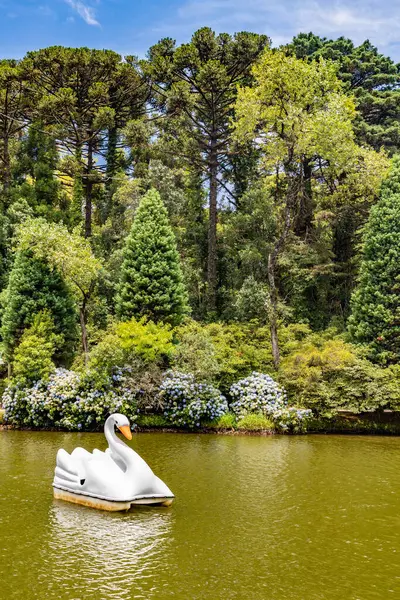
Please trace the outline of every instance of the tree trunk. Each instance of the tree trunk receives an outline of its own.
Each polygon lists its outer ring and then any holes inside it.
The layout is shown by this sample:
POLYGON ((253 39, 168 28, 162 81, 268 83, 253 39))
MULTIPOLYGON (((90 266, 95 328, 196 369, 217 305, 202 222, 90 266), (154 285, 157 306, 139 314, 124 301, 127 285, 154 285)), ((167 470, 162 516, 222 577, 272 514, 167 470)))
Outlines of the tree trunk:
POLYGON ((106 219, 109 215, 111 210, 112 202, 112 197, 114 189, 114 178, 116 174, 117 168, 117 140, 118 142, 117 128, 113 127, 108 130, 108 139, 106 161, 106 178, 105 187, 107 202, 107 212, 106 219))
POLYGON ((217 153, 213 147, 215 143, 213 140, 210 156, 210 176, 209 180, 210 184, 209 195, 209 225, 208 248, 207 282, 208 284, 208 311, 216 311, 217 276, 217 188, 217 182, 218 162, 217 153))
POLYGON ((92 180, 93 158, 93 150, 92 145, 89 141, 88 146, 88 152, 86 170, 85 179, 86 179, 84 188, 85 190, 85 238, 91 237, 92 233, 92 196, 93 184, 92 180))
POLYGON ((295 231, 296 235, 303 239, 309 237, 313 224, 314 207, 313 203, 312 186, 312 167, 310 161, 304 157, 302 165, 302 180, 300 200, 299 213, 297 219, 296 218, 295 231))
POLYGON ((82 347, 84 354, 84 359, 86 365, 87 363, 89 349, 87 332, 86 323, 86 300, 84 300, 80 308, 80 315, 81 335, 82 347))
POLYGON ((2 161, 3 165, 2 172, 2 178, 3 190, 6 196, 11 184, 11 162, 9 150, 9 138, 7 133, 4 133, 3 138, 3 146, 2 161))
POLYGON ((280 355, 278 333, 278 320, 277 316, 278 308, 278 299, 275 280, 276 258, 273 252, 268 255, 268 277, 270 292, 270 313, 269 317, 270 323, 271 340, 272 348, 273 361, 275 369, 278 369, 280 361, 280 355))
POLYGON ((286 197, 285 214, 284 227, 280 236, 276 241, 273 250, 268 256, 268 276, 270 295, 270 312, 269 316, 270 324, 272 350, 274 367, 278 369, 280 361, 280 357, 278 333, 278 295, 275 278, 276 272, 277 259, 281 250, 283 249, 291 227, 292 221, 291 215, 293 203, 290 190, 286 197))

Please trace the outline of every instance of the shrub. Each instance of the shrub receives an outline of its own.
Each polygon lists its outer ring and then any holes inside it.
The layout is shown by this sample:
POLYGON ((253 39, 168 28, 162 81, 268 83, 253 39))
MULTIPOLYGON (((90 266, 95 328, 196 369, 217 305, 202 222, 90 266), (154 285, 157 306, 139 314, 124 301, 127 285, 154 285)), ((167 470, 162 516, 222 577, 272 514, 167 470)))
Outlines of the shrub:
POLYGON ((158 324, 142 319, 138 321, 131 319, 130 321, 113 324, 98 345, 90 352, 88 364, 89 371, 110 376, 116 367, 136 366, 140 363, 148 369, 152 364, 155 369, 159 366, 167 366, 174 351, 172 340, 173 335, 171 328, 167 325, 158 324))
POLYGON ((217 419, 209 424, 208 425, 209 427, 219 429, 235 429, 237 424, 236 422, 236 418, 234 414, 229 412, 222 415, 217 419))
POLYGON ((238 429, 248 431, 259 431, 268 430, 273 431, 275 428, 274 422, 269 418, 264 415, 259 413, 249 414, 241 417, 237 423, 238 429))
POLYGON ((169 423, 163 415, 157 414, 139 414, 137 418, 137 425, 141 427, 148 428, 162 428, 168 427, 169 423))
POLYGON ((273 380, 269 375, 253 372, 250 376, 241 380, 230 387, 230 395, 233 401, 229 407, 237 417, 242 417, 250 413, 261 414, 265 416, 271 416, 279 409, 285 407, 287 403, 285 392, 282 387, 273 380))
POLYGON ((213 381, 218 378, 220 371, 220 365, 217 359, 216 349, 211 336, 205 327, 195 321, 189 320, 183 325, 175 330, 175 337, 177 341, 175 352, 173 358, 173 362, 174 368, 178 371, 188 373, 192 373, 197 379, 205 381, 213 381))
POLYGON ((13 381, 25 386, 41 379, 48 379, 49 375, 55 370, 55 365, 53 359, 56 350, 63 342, 63 336, 54 334, 54 324, 48 311, 43 311, 35 315, 32 326, 24 331, 21 338, 21 342, 14 352, 13 369, 13 381))
POLYGON ((108 415, 114 412, 123 412, 133 422, 136 418, 137 409, 135 391, 126 385, 126 379, 123 372, 118 372, 100 389, 95 389, 88 387, 82 377, 77 373, 63 369, 57 369, 46 381, 42 380, 36 383, 31 387, 24 388, 17 385, 7 388, 3 396, 3 405, 5 409, 5 421, 15 425, 42 427, 54 426, 73 430, 85 430, 96 429, 103 424, 108 415))
POLYGON ((160 395, 164 403, 164 414, 171 424, 178 426, 185 426, 194 429, 199 427, 206 421, 212 421, 228 411, 228 407, 226 399, 216 388, 209 384, 205 383, 196 383, 195 378, 192 374, 186 374, 175 371, 168 371, 160 388, 160 395))
POLYGON ((293 433, 306 433, 312 418, 312 411, 309 409, 305 409, 293 407, 287 407, 276 410, 273 416, 274 422, 276 427, 279 431, 284 433, 288 432, 293 433))
POLYGON ((289 396, 305 407, 312 408, 315 413, 328 417, 336 414, 338 409, 344 408, 357 412, 382 408, 396 408, 400 406, 400 369, 395 366, 386 369, 377 367, 358 354, 356 348, 339 337, 328 339, 324 336, 313 334, 304 340, 287 356, 283 358, 278 376, 288 392, 289 396))
POLYGON ((242 423, 243 419, 250 415, 263 416, 274 423, 277 428, 283 432, 298 433, 304 433, 307 429, 307 423, 312 414, 311 410, 293 407, 288 406, 285 390, 268 375, 260 373, 254 372, 248 377, 241 380, 232 386, 230 390, 230 394, 233 400, 230 408, 239 419, 238 426, 242 423))

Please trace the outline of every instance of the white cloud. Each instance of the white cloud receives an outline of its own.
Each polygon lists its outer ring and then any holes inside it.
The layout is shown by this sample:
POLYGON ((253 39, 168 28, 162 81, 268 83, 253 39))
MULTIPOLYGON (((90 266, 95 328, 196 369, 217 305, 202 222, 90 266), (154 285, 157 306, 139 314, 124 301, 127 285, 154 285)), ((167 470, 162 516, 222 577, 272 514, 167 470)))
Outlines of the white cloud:
POLYGON ((350 38, 357 44, 368 38, 383 51, 400 43, 400 16, 396 7, 396 0, 383 2, 379 0, 336 0, 328 2, 323 0, 185 0, 180 6, 170 20, 153 28, 153 32, 163 35, 173 35, 181 41, 190 37, 191 33, 201 26, 208 25, 218 31, 234 32, 246 29, 270 35, 275 46, 288 41, 297 33, 312 31, 320 36, 337 37, 342 35, 350 38))
POLYGON ((95 13, 93 8, 85 4, 79 0, 65 0, 66 3, 71 6, 72 9, 77 12, 80 17, 89 25, 100 26, 100 24, 95 17, 95 13))

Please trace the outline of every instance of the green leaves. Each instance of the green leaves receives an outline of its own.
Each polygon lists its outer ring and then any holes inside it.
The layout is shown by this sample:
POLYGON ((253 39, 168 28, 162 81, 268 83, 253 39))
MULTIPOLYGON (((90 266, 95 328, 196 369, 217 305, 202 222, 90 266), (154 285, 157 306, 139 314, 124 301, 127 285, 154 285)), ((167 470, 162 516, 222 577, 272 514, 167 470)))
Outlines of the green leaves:
POLYGON ((398 362, 400 355, 399 349, 400 339, 400 311, 399 292, 400 270, 400 158, 396 156, 393 161, 392 169, 388 178, 383 185, 379 201, 372 207, 367 225, 364 230, 364 241, 359 279, 359 285, 352 298, 352 314, 349 320, 349 330, 355 341, 368 344, 371 350, 371 357, 378 362, 385 364, 398 362))
POLYGON ((127 239, 124 254, 124 258, 120 288, 117 303, 117 312, 120 318, 125 320, 134 317, 146 316, 156 321, 178 323, 188 311, 186 290, 184 286, 174 234, 169 224, 167 212, 158 193, 154 190, 150 190, 142 199, 135 216, 130 234, 127 239))

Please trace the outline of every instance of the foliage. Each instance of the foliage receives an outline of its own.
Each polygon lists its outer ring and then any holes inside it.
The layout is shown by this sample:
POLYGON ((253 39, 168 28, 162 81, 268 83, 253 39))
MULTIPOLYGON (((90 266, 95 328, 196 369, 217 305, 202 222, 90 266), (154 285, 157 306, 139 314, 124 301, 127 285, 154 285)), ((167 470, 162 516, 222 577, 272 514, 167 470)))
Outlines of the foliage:
POLYGON ((233 180, 235 171, 230 150, 232 133, 230 125, 238 85, 245 83, 250 79, 251 66, 269 41, 267 36, 243 31, 232 36, 225 33, 217 35, 208 27, 203 27, 194 33, 189 43, 183 44, 177 48, 172 38, 165 38, 149 49, 149 59, 145 67, 154 85, 154 102, 158 112, 169 117, 165 122, 162 144, 164 148, 209 181, 208 201, 209 213, 207 256, 207 285, 208 307, 212 312, 216 309, 217 275, 217 202, 218 188, 228 189, 226 183, 233 180))
POLYGON ((158 193, 154 190, 150 190, 142 199, 135 215, 131 231, 126 241, 124 256, 121 273, 121 282, 117 304, 117 312, 121 319, 146 316, 156 321, 179 323, 188 310, 187 295, 184 285, 174 235, 169 223, 167 212, 158 193))
POLYGON ((199 378, 216 384, 224 394, 228 393, 231 385, 240 378, 246 376, 253 370, 272 365, 272 361, 269 329, 265 327, 259 327, 257 323, 236 324, 213 323, 202 325, 193 321, 188 321, 175 331, 177 344, 174 361, 177 369, 186 372, 197 373, 199 378))
POLYGON ((14 353, 12 366, 13 382, 25 387, 29 384, 41 380, 47 380, 49 376, 55 369, 53 358, 56 352, 57 347, 61 346, 63 342, 63 336, 54 334, 54 322, 48 312, 42 311, 34 316, 32 326, 24 330, 21 340, 14 353))
POLYGON ((209 384, 205 383, 196 383, 195 377, 190 374, 186 374, 175 371, 168 371, 160 388, 160 393, 164 406, 164 414, 170 423, 177 426, 183 426, 192 429, 199 428, 204 421, 212 421, 228 411, 228 407, 226 399, 216 388, 209 384))
POLYGON ((386 369, 378 368, 357 353, 355 347, 347 343, 341 338, 328 331, 323 335, 313 334, 300 341, 282 361, 279 378, 287 390, 289 398, 321 415, 330 416, 336 414, 339 409, 344 408, 357 412, 387 408, 395 408, 399 406, 400 394, 400 382, 397 368, 386 369))
POLYGON ((119 372, 102 387, 98 389, 86 385, 84 380, 77 373, 63 369, 58 369, 46 380, 37 381, 32 387, 11 386, 7 388, 3 396, 3 405, 5 409, 5 421, 10 424, 39 427, 59 427, 71 430, 92 430, 102 426, 108 415, 114 412, 121 412, 127 415, 131 422, 135 421, 137 412, 135 391, 127 384, 123 373, 119 372))
POLYGON ((245 431, 274 431, 275 425, 272 420, 261 413, 250 413, 245 415, 241 416, 237 422, 237 429, 245 431))
POLYGON ((356 134, 361 143, 367 143, 378 150, 383 146, 392 152, 398 151, 399 145, 399 126, 398 122, 399 104, 397 93, 399 78, 398 66, 389 58, 380 53, 376 47, 368 40, 357 46, 350 40, 340 36, 336 41, 320 37, 312 33, 301 33, 284 49, 289 52, 293 52, 298 58, 308 57, 310 61, 322 57, 334 63, 337 67, 338 76, 344 83, 345 89, 356 98, 359 114, 356 121, 356 134))
POLYGON ((156 324, 143 318, 139 321, 133 320, 112 324, 108 331, 90 353, 88 361, 88 370, 97 373, 100 377, 104 374, 111 374, 114 367, 134 366, 141 362, 145 365, 157 365, 161 366, 167 364, 173 353, 174 347, 172 341, 173 334, 171 329, 168 325, 156 324))
POLYGON ((368 221, 364 231, 364 241, 358 287, 352 298, 352 314, 349 320, 349 329, 354 341, 370 344, 371 356, 374 360, 383 364, 398 362, 399 358, 400 327, 399 323, 400 311, 399 295, 400 277, 400 157, 396 156, 388 179, 383 184, 379 201, 372 207, 368 221))
POLYGON ((76 339, 76 314, 70 292, 60 273, 55 269, 51 269, 43 259, 34 258, 31 252, 19 250, 16 255, 13 267, 10 276, 8 286, 3 296, 4 309, 3 310, 1 331, 6 360, 11 361, 16 347, 25 328, 30 327, 36 314, 44 310, 48 311, 54 323, 54 334, 63 336, 63 341, 54 357, 57 364, 67 364, 71 359, 76 339))

